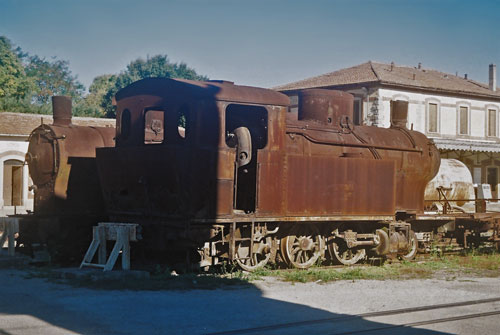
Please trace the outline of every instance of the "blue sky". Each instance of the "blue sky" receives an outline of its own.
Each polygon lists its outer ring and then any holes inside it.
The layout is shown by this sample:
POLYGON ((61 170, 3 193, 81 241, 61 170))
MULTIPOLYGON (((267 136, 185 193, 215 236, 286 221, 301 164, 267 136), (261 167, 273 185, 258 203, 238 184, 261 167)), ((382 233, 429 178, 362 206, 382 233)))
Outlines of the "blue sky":
POLYGON ((353 0, 348 1, 220 0, 185 0, 181 1, 137 0, 60 0, 54 1, 0 0, 0 35, 5 35, 25 51, 47 57, 55 56, 70 62, 70 68, 87 88, 96 75, 121 72, 132 59, 166 53, 173 62, 183 61, 211 79, 226 79, 241 84, 268 87, 279 85, 362 63, 370 60, 414 66, 421 62, 424 68, 431 68, 450 73, 468 74, 471 79, 487 82, 489 63, 496 63, 500 69, 500 1, 422 0, 418 1, 388 0, 371 1, 353 0))

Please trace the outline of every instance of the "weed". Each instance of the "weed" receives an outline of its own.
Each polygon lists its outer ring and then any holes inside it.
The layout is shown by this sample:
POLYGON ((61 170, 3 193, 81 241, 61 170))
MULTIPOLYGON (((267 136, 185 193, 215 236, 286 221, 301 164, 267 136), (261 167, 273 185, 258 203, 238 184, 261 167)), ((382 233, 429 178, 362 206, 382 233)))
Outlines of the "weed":
POLYGON ((459 280, 464 274, 468 277, 479 276, 496 277, 500 276, 500 253, 490 251, 486 252, 474 250, 457 255, 443 255, 439 253, 432 254, 425 261, 413 262, 404 261, 388 263, 377 266, 372 265, 338 268, 321 268, 316 266, 306 270, 279 270, 269 266, 258 269, 251 273, 239 270, 235 265, 225 264, 209 272, 200 274, 190 273, 178 275, 173 275, 168 267, 157 266, 151 270, 149 278, 145 279, 130 278, 122 279, 110 279, 99 275, 95 276, 73 278, 65 277, 61 280, 60 271, 50 267, 30 269, 26 277, 31 278, 45 278, 72 285, 100 289, 155 290, 172 290, 228 288, 246 286, 253 281, 260 280, 266 277, 272 277, 285 281, 295 283, 317 282, 322 283, 343 280, 382 280, 393 279, 397 280, 427 278, 442 278, 446 280, 459 280))
POLYGON ((363 266, 352 268, 319 269, 299 270, 295 270, 279 273, 272 272, 271 274, 285 281, 296 282, 324 282, 340 280, 363 280, 370 279, 374 280, 397 279, 407 279, 430 278, 443 275, 446 280, 455 280, 465 274, 472 276, 500 276, 500 254, 496 253, 490 253, 486 254, 476 251, 472 251, 461 255, 444 255, 439 252, 432 253, 429 259, 419 262, 410 262, 404 261, 391 263, 380 266, 363 266))

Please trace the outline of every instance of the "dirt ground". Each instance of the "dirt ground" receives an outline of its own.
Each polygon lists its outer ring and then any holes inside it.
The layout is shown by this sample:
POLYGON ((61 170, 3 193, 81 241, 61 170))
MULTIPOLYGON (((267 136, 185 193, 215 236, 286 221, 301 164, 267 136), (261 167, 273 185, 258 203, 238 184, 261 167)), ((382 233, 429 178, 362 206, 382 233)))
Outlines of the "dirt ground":
POLYGON ((204 334, 225 332, 231 334, 469 334, 498 334, 498 326, 500 319, 500 301, 455 307, 445 307, 417 312, 391 313, 379 316, 360 314, 405 308, 500 297, 500 278, 456 278, 450 281, 444 278, 397 281, 393 280, 379 281, 367 280, 320 283, 292 284, 272 278, 253 282, 249 285, 210 290, 131 291, 123 290, 100 290, 89 288, 77 288, 64 284, 51 282, 43 278, 28 278, 26 270, 0 269, 0 335, 19 334, 204 334), (452 320, 457 317, 469 316, 464 320, 452 320))

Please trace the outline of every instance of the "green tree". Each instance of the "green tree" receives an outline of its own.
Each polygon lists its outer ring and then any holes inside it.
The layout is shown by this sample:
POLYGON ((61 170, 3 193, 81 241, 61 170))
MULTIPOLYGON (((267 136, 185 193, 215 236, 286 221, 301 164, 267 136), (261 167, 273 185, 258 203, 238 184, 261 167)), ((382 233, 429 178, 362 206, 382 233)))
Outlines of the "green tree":
POLYGON ((105 94, 109 89, 115 85, 117 79, 117 75, 112 75, 106 74, 108 75, 102 75, 95 78, 89 88, 89 91, 90 95, 94 95, 98 97, 105 94))
POLYGON ((9 39, 4 36, 0 36, 0 99, 22 99, 29 93, 32 87, 30 82, 26 76, 21 60, 18 55, 18 50, 14 50, 13 46, 9 39))
POLYGON ((208 77, 197 74, 195 70, 189 67, 184 63, 171 63, 166 55, 156 55, 145 60, 141 58, 135 60, 128 64, 126 70, 122 72, 114 78, 115 81, 113 86, 109 89, 103 97, 101 105, 108 117, 115 117, 115 108, 112 104, 113 97, 119 90, 136 81, 141 79, 153 77, 176 78, 195 80, 208 80, 208 77))
POLYGON ((75 115, 83 115, 99 117, 106 117, 106 112, 102 106, 104 98, 108 91, 114 87, 116 83, 117 77, 116 75, 102 75, 95 78, 89 88, 89 94, 83 99, 75 106, 75 115))
POLYGON ((84 97, 84 87, 71 72, 68 61, 55 59, 55 57, 50 60, 25 53, 19 48, 14 48, 8 37, 0 36, 0 111, 8 111, 47 114, 51 112, 50 104, 52 95, 67 95, 73 98, 74 114, 84 116, 115 117, 115 108, 112 103, 114 96, 118 90, 138 80, 150 77, 181 78, 195 80, 207 80, 207 77, 198 74, 184 63, 171 63, 166 55, 158 55, 145 59, 139 58, 129 63, 124 71, 117 75, 102 75, 95 78, 89 89, 89 94, 84 97))
POLYGON ((70 71, 68 61, 55 59, 49 61, 36 55, 33 56, 27 56, 27 63, 25 69, 26 75, 35 85, 32 94, 33 101, 39 104, 49 104, 53 95, 62 95, 71 96, 76 103, 82 98, 85 88, 70 71))
MULTIPOLYGON (((68 61, 54 59, 48 60, 35 55, 31 56, 19 48, 15 48, 8 38, 0 35, 0 111, 46 114, 51 114, 50 98, 54 95, 68 95, 73 97, 75 115, 104 116, 103 110, 100 106, 100 100, 94 108, 91 100, 89 104, 82 99, 85 88, 70 71, 68 61)), ((106 91, 99 93, 103 95, 106 91)))

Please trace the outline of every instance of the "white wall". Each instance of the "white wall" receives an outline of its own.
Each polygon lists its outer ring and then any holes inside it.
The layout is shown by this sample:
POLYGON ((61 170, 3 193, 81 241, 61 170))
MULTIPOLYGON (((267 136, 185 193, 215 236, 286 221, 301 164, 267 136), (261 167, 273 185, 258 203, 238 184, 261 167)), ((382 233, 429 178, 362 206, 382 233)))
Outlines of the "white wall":
MULTIPOLYGON (((390 127, 390 100, 404 100, 409 102, 408 121, 408 127, 426 134, 430 138, 443 138, 461 141, 498 143, 500 148, 500 138, 499 119, 500 103, 485 100, 461 98, 429 94, 408 92, 400 90, 388 89, 379 89, 377 93, 380 119, 379 126, 390 127), (432 133, 428 131, 428 103, 438 104, 438 132, 432 133), (467 134, 459 134, 459 114, 460 106, 468 106, 469 114, 469 128, 467 134), (496 110, 496 137, 487 136, 488 109, 496 110)), ((487 175, 489 167, 497 167, 500 171, 500 153, 485 154, 477 151, 446 151, 442 157, 459 159, 467 165, 471 172, 475 172, 475 180, 488 184, 487 175)), ((494 198, 500 197, 499 185, 495 185, 494 198)))
POLYGON ((22 206, 18 206, 15 210, 13 206, 4 206, 3 191, 4 162, 8 160, 16 160, 24 162, 28 147, 27 137, 23 136, 0 136, 0 216, 6 216, 4 215, 14 214, 14 210, 18 213, 26 213, 27 210, 33 210, 33 198, 31 192, 27 189, 30 183, 28 167, 27 165, 23 165, 23 176, 22 199, 22 206))
POLYGON ((379 126, 386 127, 390 127, 390 100, 404 100, 409 101, 408 126, 411 127, 412 123, 414 129, 426 134, 430 137, 444 137, 483 140, 498 140, 498 121, 499 123, 498 111, 500 111, 500 103, 481 100, 450 97, 437 95, 409 92, 391 89, 378 89, 378 103, 380 119, 379 126), (438 104, 438 113, 439 117, 438 128, 438 133, 429 133, 427 130, 427 110, 429 102, 438 104), (458 115, 460 106, 467 106, 469 109, 469 135, 458 135, 458 115), (487 137, 487 109, 495 109, 497 112, 497 138, 487 137))

